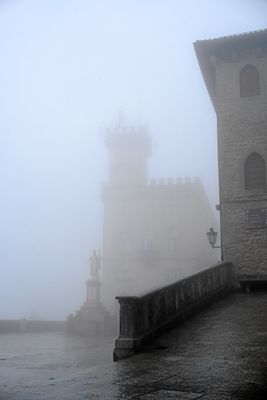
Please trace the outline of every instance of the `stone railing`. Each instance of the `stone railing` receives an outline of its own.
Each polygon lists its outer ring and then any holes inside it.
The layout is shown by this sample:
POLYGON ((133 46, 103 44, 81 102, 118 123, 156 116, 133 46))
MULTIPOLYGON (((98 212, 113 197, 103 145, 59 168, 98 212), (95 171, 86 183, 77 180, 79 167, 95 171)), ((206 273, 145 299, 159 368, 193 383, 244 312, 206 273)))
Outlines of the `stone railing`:
POLYGON ((115 342, 115 348, 113 354, 114 361, 126 358, 139 352, 147 342, 176 325, 179 321, 195 312, 218 296, 230 291, 235 285, 232 264, 228 263, 222 263, 212 267, 201 271, 191 276, 164 287, 158 289, 141 296, 131 296, 117 297, 120 305, 120 332, 118 337, 115 342))

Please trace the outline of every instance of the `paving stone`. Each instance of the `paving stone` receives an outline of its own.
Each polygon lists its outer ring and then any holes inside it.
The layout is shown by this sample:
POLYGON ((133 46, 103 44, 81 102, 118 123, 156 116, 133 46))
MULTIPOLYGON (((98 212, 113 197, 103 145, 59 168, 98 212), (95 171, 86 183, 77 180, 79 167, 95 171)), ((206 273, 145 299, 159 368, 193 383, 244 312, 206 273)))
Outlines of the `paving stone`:
POLYGON ((47 343, 47 352, 38 342, 38 335, 34 340, 34 347, 30 343, 26 345, 26 335, 6 338, 1 334, 0 347, 0 400, 91 400, 163 399, 240 400, 261 400, 267 398, 267 293, 252 293, 250 294, 236 294, 220 300, 149 345, 142 354, 115 363, 109 362, 106 355, 101 355, 101 361, 107 359, 105 365, 95 367, 95 344, 107 352, 112 352, 113 342, 109 340, 107 347, 96 341, 91 350, 86 347, 86 342, 78 346, 74 338, 70 348, 68 348, 68 339, 56 336, 54 344, 51 335, 47 343), (27 351, 19 353, 19 340, 23 341, 27 351), (11 340, 9 350, 4 343, 11 340))
POLYGON ((203 395, 203 394, 178 391, 170 390, 159 390, 157 392, 143 396, 139 399, 146 400, 153 400, 157 399, 162 400, 174 399, 181 400, 190 400, 199 399, 204 396, 203 395))

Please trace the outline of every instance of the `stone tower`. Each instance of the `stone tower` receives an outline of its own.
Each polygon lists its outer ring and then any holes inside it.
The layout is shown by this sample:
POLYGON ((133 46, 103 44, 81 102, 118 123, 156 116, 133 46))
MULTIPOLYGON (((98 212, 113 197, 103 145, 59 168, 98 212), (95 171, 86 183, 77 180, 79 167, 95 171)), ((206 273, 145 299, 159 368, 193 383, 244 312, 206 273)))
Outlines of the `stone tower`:
POLYGON ((128 127, 120 123, 116 128, 107 131, 106 139, 109 161, 109 173, 107 182, 103 185, 102 192, 104 211, 102 262, 103 304, 112 312, 116 311, 117 302, 114 297, 121 295, 137 295, 143 292, 167 284, 204 267, 209 266, 218 261, 218 254, 209 247, 206 237, 206 232, 210 226, 216 226, 216 221, 201 183, 199 179, 189 180, 173 179, 164 179, 148 181, 148 162, 151 151, 151 141, 145 127, 128 127))
POLYGON ((218 137, 218 153, 220 196, 221 233, 224 260, 233 262, 240 281, 244 280, 267 279, 267 198, 266 175, 267 151, 267 30, 248 33, 210 40, 197 41, 194 45, 203 77, 217 115, 218 137))
POLYGON ((113 312, 117 305, 116 295, 128 293, 127 288, 132 280, 132 275, 135 267, 133 243, 135 242, 136 228, 133 220, 139 221, 139 209, 133 209, 134 196, 139 202, 139 196, 140 188, 144 188, 147 184, 148 164, 148 159, 151 153, 151 141, 144 126, 134 127, 127 126, 121 120, 115 127, 106 131, 105 141, 108 152, 108 181, 103 185, 102 192, 102 197, 104 205, 103 248, 103 269, 102 273, 103 281, 103 288, 102 293, 104 302, 113 312))
POLYGON ((123 186, 130 186, 143 185, 147 183, 148 159, 151 153, 151 142, 146 130, 145 126, 133 127, 128 127, 122 123, 121 123, 113 129, 106 130, 106 144, 108 151, 109 160, 108 171, 109 171, 108 184, 114 187, 123 186))

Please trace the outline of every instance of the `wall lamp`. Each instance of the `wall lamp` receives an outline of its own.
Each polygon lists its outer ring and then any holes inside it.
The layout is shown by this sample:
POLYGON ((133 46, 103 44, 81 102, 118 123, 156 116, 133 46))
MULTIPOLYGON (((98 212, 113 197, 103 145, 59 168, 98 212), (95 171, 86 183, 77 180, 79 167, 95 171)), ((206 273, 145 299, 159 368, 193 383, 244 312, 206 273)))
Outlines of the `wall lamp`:
POLYGON ((215 246, 217 237, 217 232, 215 231, 214 230, 212 226, 209 231, 208 230, 207 235, 209 243, 212 247, 213 248, 221 248, 221 246, 215 246))

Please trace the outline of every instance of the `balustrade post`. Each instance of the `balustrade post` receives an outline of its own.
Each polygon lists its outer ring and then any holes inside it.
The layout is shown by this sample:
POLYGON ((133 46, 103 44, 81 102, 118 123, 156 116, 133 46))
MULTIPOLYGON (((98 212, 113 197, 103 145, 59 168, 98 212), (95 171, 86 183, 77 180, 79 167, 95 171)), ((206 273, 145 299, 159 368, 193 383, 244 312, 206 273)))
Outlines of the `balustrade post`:
POLYGON ((136 299, 132 297, 117 297, 115 298, 119 301, 120 311, 120 326, 119 337, 124 338, 131 338, 135 336, 135 321, 136 299))
POLYGON ((136 313, 139 297, 124 297, 120 296, 115 298, 119 301, 120 311, 120 316, 119 337, 115 341, 115 348, 113 352, 113 360, 116 361, 120 359, 126 358, 134 354, 136 349, 136 313))

